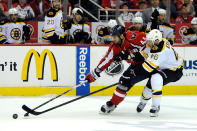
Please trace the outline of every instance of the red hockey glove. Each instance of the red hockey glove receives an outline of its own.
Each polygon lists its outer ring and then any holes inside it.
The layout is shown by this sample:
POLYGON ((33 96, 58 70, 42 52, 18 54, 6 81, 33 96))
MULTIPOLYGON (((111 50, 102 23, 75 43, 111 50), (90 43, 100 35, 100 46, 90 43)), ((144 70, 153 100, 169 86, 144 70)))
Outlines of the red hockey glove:
POLYGON ((103 72, 98 68, 94 69, 92 72, 88 73, 88 74, 85 79, 88 80, 88 83, 92 83, 93 82, 100 77, 100 73, 103 72))
POLYGON ((88 80, 88 83, 91 83, 95 81, 96 80, 92 74, 90 73, 88 73, 88 76, 87 74, 85 79, 88 80))

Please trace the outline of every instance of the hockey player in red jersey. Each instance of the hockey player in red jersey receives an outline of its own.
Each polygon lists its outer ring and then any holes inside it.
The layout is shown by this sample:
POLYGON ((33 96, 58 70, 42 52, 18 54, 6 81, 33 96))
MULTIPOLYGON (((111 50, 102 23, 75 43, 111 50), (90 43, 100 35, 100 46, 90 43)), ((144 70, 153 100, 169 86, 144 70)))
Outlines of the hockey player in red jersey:
MULTIPOLYGON (((129 31, 125 33, 125 28, 122 26, 118 25, 114 27, 112 33, 113 39, 112 43, 109 48, 104 58, 102 58, 100 62, 96 68, 86 76, 86 80, 90 83, 94 82, 96 79, 100 77, 100 73, 108 67, 109 67, 111 63, 115 61, 118 62, 122 60, 127 60, 132 57, 132 53, 137 51, 141 51, 145 46, 146 39, 145 41, 146 36, 144 33, 136 31, 129 31)), ((119 88, 121 87, 117 87, 113 95, 111 100, 107 102, 107 106, 108 104, 113 109, 109 111, 111 111, 123 100, 126 95, 126 92, 124 92, 120 89, 119 88)), ((135 63, 132 63, 131 61, 129 62, 135 66, 135 63)), ((102 112, 102 107, 101 110, 102 112)))

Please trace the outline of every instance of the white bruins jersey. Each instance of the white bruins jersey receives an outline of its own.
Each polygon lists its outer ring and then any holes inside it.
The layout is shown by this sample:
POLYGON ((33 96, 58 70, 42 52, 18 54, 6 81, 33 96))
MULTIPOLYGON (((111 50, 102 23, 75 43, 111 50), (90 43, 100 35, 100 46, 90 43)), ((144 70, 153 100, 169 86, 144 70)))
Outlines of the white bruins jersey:
POLYGON ((45 19, 43 27, 42 42, 44 44, 48 44, 51 42, 48 39, 48 37, 53 36, 54 32, 55 33, 60 37, 64 38, 65 34, 64 32, 63 21, 63 17, 62 10, 56 10, 52 8, 47 12, 47 16, 46 14, 45 19))
POLYGON ((155 69, 161 70, 165 69, 169 69, 170 70, 175 71, 183 66, 183 58, 178 55, 178 54, 172 47, 168 40, 164 39, 163 38, 163 43, 162 47, 160 47, 156 46, 151 49, 150 47, 146 46, 146 48, 140 53, 145 57, 145 61, 142 65, 145 70, 149 72, 151 72, 155 69), (159 50, 157 48, 162 48, 157 52, 153 53, 154 51, 154 48, 156 48, 155 50, 159 50))
POLYGON ((159 29, 162 33, 164 38, 168 40, 173 40, 174 38, 174 29, 172 28, 167 24, 161 24, 163 25, 159 25, 159 29))
POLYGON ((81 31, 86 32, 89 34, 90 37, 90 31, 89 33, 90 29, 90 28, 88 24, 76 24, 72 23, 71 29, 69 29, 69 34, 72 38, 73 39, 74 39, 74 35, 75 36, 77 32, 83 32, 81 31))
POLYGON ((107 27, 103 27, 105 28, 101 28, 98 32, 96 39, 96 44, 110 44, 113 39, 113 37, 111 36, 109 31, 107 27))
POLYGON ((8 22, 4 24, 3 27, 3 31, 1 37, 0 35, 0 40, 2 41, 4 40, 9 43, 12 44, 20 44, 24 42, 23 37, 23 26, 27 25, 23 22, 8 22))

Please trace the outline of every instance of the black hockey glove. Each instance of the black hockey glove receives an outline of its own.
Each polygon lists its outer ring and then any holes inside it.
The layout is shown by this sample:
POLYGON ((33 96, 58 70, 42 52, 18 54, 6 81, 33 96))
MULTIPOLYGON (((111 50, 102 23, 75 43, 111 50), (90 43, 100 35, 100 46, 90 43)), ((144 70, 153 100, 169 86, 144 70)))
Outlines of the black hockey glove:
POLYGON ((66 30, 71 29, 72 23, 70 18, 69 18, 65 20, 64 19, 63 24, 64 30, 66 30))
POLYGON ((192 40, 189 44, 193 45, 197 45, 197 40, 193 41, 192 40))
POLYGON ((157 9, 156 8, 152 14, 151 19, 152 20, 157 20, 159 15, 159 13, 157 9))
POLYGON ((50 40, 51 44, 59 44, 59 37, 55 32, 52 37, 51 35, 48 39, 50 40))
POLYGON ((130 54, 128 50, 125 50, 119 53, 119 54, 115 56, 114 60, 117 62, 119 62, 123 60, 128 60, 128 58, 130 55, 130 54))
POLYGON ((30 28, 26 25, 24 26, 23 27, 23 32, 24 32, 23 36, 23 40, 26 40, 24 41, 29 40, 30 40, 31 33, 30 28))

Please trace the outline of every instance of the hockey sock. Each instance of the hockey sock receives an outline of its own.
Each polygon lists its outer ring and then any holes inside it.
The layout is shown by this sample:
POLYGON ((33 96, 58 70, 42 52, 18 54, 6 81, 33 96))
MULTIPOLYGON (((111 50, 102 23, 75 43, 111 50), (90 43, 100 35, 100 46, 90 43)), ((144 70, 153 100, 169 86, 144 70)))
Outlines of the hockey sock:
POLYGON ((117 105, 123 101, 126 96, 126 92, 124 92, 120 90, 117 88, 115 89, 117 90, 115 90, 113 95, 110 101, 115 105, 117 106, 117 105))

